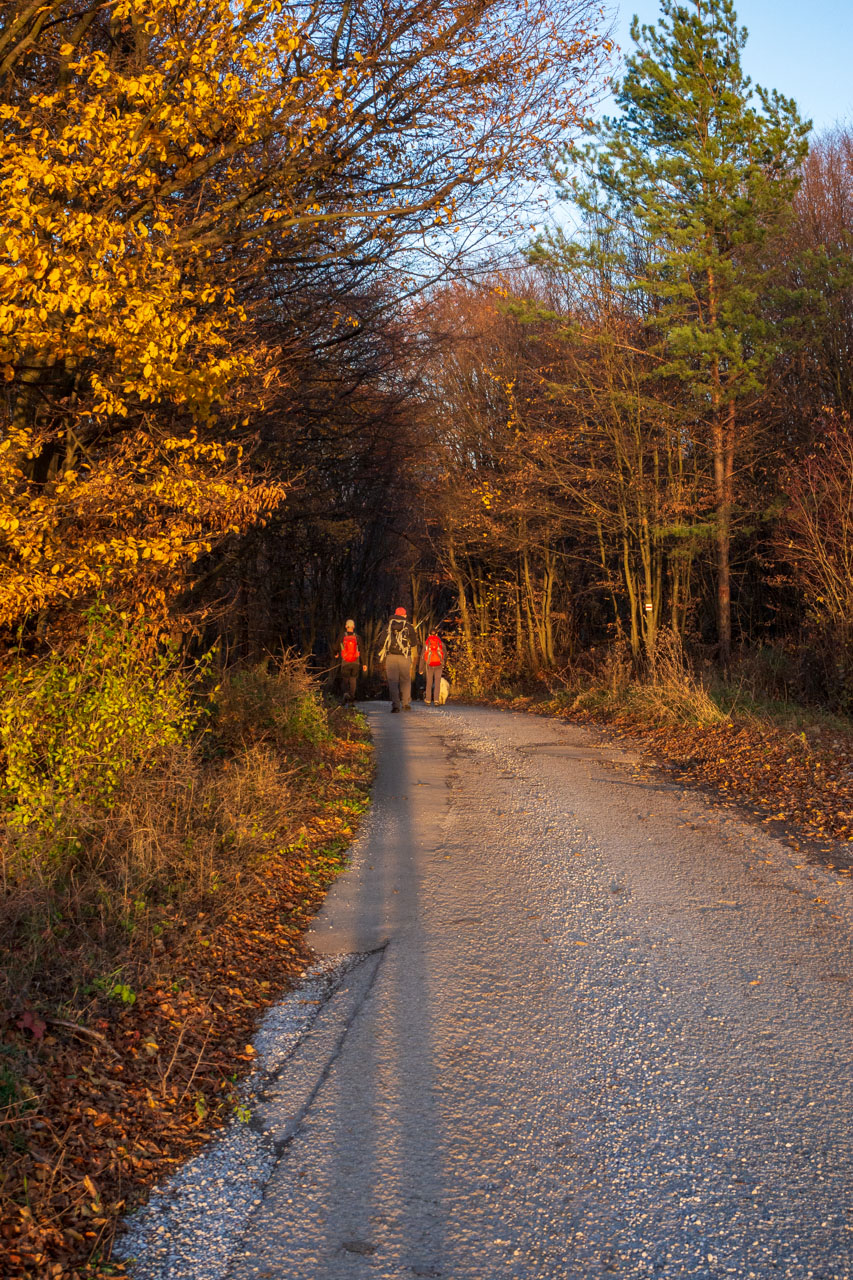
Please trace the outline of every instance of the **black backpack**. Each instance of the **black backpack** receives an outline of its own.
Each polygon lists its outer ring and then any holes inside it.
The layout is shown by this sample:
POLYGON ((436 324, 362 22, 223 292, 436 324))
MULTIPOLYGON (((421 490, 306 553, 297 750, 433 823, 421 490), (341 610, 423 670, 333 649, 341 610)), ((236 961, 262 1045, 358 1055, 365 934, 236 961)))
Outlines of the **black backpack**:
POLYGON ((380 652, 380 661, 390 655, 410 657, 412 648, 409 633, 409 625, 407 619, 400 617, 392 617, 389 622, 386 637, 380 652))

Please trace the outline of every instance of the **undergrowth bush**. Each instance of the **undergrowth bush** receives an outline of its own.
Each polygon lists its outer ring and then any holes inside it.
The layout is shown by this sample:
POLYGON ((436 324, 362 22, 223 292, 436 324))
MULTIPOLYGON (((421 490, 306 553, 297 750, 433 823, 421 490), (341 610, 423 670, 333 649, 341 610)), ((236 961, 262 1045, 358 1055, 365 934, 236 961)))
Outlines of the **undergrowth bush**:
POLYGON ((598 652, 586 651, 578 662, 559 669, 550 669, 522 678, 498 670, 486 683, 491 687, 481 688, 482 694, 520 705, 528 705, 531 698, 558 713, 575 713, 607 718, 626 717, 649 725, 712 725, 729 718, 704 683, 693 671, 684 654, 680 638, 669 631, 659 633, 653 666, 639 671, 627 645, 614 644, 598 652))
POLYGON ((295 656, 290 656, 272 671, 265 663, 232 672, 219 691, 216 703, 216 724, 219 738, 232 747, 247 741, 272 743, 281 748, 296 738, 316 745, 329 739, 328 717, 319 692, 308 672, 305 660, 295 656))
POLYGON ((847 722, 853 714, 853 662, 849 648, 839 643, 832 644, 826 635, 814 630, 807 637, 808 642, 798 645, 782 641, 750 648, 737 655, 725 679, 718 673, 714 679, 715 694, 723 704, 735 709, 739 715, 767 715, 795 722, 802 717, 820 719, 827 717, 847 722))
POLYGON ((685 657, 680 637, 669 631, 660 631, 653 668, 639 675, 627 649, 617 645, 608 650, 598 668, 590 675, 582 678, 581 688, 574 692, 571 674, 567 683, 573 695, 569 704, 572 711, 584 711, 607 716, 623 715, 649 725, 710 725, 726 720, 726 714, 717 704, 704 684, 692 671, 685 657))
POLYGON ((176 921, 226 902, 229 887, 287 847, 299 822, 292 785, 294 774, 312 767, 321 744, 332 737, 326 711, 300 659, 286 659, 275 671, 264 666, 227 673, 214 689, 206 663, 180 666, 174 653, 153 650, 139 629, 98 613, 90 619, 90 638, 74 658, 58 654, 8 670, 0 688, 0 736, 4 782, 0 815, 0 947, 11 959, 0 979, 0 1006, 37 998, 79 1007, 95 989, 131 990, 134 966, 146 965, 176 921))
POLYGON ((58 653, 39 659, 20 655, 0 680, 0 747, 3 764, 3 803, 10 828, 36 828, 39 840, 73 839, 77 827, 110 810, 128 773, 158 767, 192 736, 201 711, 194 690, 205 664, 197 664, 189 673, 177 668, 173 652, 153 649, 145 622, 128 623, 105 607, 89 612, 86 642, 69 655, 58 653))
POLYGON ((467 642, 461 631, 448 631, 445 636, 449 643, 451 656, 447 665, 447 673, 456 696, 476 698, 498 696, 505 696, 509 688, 528 689, 536 684, 537 680, 501 634, 472 636, 467 642))

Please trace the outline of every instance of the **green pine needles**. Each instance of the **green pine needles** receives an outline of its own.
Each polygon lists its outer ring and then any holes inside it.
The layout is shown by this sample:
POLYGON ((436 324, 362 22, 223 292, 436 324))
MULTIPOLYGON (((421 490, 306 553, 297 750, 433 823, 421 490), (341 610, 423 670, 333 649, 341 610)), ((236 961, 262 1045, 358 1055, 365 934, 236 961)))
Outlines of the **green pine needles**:
POLYGON ((747 36, 729 0, 699 0, 690 8, 663 0, 661 21, 656 28, 634 22, 631 35, 637 47, 616 97, 622 115, 603 123, 597 175, 603 186, 641 224, 651 251, 636 282, 654 302, 654 321, 665 338, 669 372, 689 383, 696 398, 710 405, 741 399, 758 390, 776 347, 759 303, 765 282, 762 248, 789 216, 811 125, 800 120, 794 101, 776 93, 753 87, 740 62, 747 36))
POLYGON ((603 121, 585 157, 585 181, 574 184, 575 197, 595 222, 599 249, 613 254, 613 225, 623 228, 621 270, 629 273, 646 319, 658 337, 659 375, 681 383, 688 434, 708 467, 714 500, 718 637, 722 661, 728 662, 731 643, 729 567, 738 470, 749 460, 751 407, 785 338, 768 303, 773 281, 768 276, 766 246, 785 226, 799 181, 810 124, 801 120, 794 101, 752 85, 740 60, 747 36, 730 0, 696 0, 690 7, 663 0, 660 23, 653 27, 634 22, 631 35, 636 47, 615 97, 620 113, 603 121))

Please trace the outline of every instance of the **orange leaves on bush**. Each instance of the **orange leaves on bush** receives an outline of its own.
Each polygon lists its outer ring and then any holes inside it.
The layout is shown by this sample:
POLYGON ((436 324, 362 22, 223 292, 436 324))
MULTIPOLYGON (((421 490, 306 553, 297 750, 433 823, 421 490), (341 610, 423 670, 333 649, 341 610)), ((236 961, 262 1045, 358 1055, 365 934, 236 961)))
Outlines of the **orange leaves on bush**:
POLYGON ((23 459, 13 451, 11 438, 0 444, 0 624, 11 624, 24 612, 45 609, 115 587, 155 614, 161 611, 163 583, 173 580, 226 533, 240 533, 283 501, 284 486, 255 481, 243 469, 236 446, 204 441, 192 430, 182 437, 172 436, 162 440, 142 433, 120 440, 97 467, 62 471, 44 485, 34 486, 23 459))

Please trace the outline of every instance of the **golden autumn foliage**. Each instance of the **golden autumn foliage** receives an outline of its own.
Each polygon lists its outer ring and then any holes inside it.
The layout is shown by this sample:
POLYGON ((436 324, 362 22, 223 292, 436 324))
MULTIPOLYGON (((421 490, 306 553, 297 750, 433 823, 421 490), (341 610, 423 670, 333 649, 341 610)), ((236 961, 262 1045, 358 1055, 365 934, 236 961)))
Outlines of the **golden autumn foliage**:
POLYGON ((287 483, 259 484, 246 466, 245 439, 268 386, 283 378, 275 343, 259 335, 253 309, 273 269, 309 276, 343 259, 379 263, 407 244, 484 217, 500 188, 533 178, 544 147, 574 121, 602 47, 585 1, 536 0, 521 13, 503 0, 283 5, 279 0, 115 0, 79 9, 66 0, 8 1, 0 7, 0 373, 5 388, 0 446, 0 625, 118 584, 148 604, 227 531, 242 532, 282 501, 287 483))
POLYGON ((87 411, 96 416, 126 416, 130 405, 167 401, 204 420, 237 377, 253 368, 250 356, 232 349, 229 327, 247 319, 216 250, 224 222, 235 205, 271 217, 269 182, 258 193, 258 149, 275 136, 285 151, 312 144, 312 131, 341 104, 341 76, 315 74, 293 78, 282 93, 282 69, 304 38, 278 4, 251 0, 237 13, 224 1, 191 13, 158 0, 127 0, 101 9, 129 48, 120 57, 65 41, 55 50, 59 82, 19 103, 0 104, 5 127, 0 185, 3 207, 3 257, 0 266, 0 361, 7 381, 29 371, 60 366, 73 381, 82 373, 90 393, 87 411))
POLYGON ((283 487, 240 478, 238 449, 200 440, 196 432, 157 440, 144 436, 121 441, 99 467, 60 470, 34 494, 21 457, 34 436, 13 431, 0 448, 0 482, 4 499, 0 511, 0 528, 5 544, 0 589, 0 619, 7 623, 24 614, 113 588, 155 614, 165 607, 164 585, 211 547, 216 536, 243 530, 282 500, 283 487), (23 445, 17 459, 12 451, 16 440, 23 445), (227 466, 230 452, 236 461, 227 466))
MULTIPOLYGON (((227 4, 207 12, 206 28, 191 45, 166 4, 133 2, 111 7, 109 20, 133 33, 134 55, 119 58, 63 40, 53 52, 59 69, 54 84, 17 102, 0 104, 4 128, 0 191, 4 211, 0 285, 0 365, 11 388, 9 421, 0 448, 0 528, 5 540, 4 571, 0 579, 0 622, 120 583, 151 604, 164 577, 209 548, 214 534, 240 530, 282 499, 283 488, 253 484, 242 474, 240 446, 227 439, 216 419, 237 383, 258 370, 258 352, 234 344, 230 331, 247 318, 210 247, 180 242, 186 200, 170 200, 185 173, 210 146, 212 97, 234 129, 234 145, 244 151, 259 139, 265 108, 259 90, 249 104, 240 88, 294 42, 286 23, 266 45, 237 30, 227 4), (114 421, 131 416, 132 430, 116 432, 114 421)), ((218 180, 226 185, 236 177, 226 166, 218 180)))

